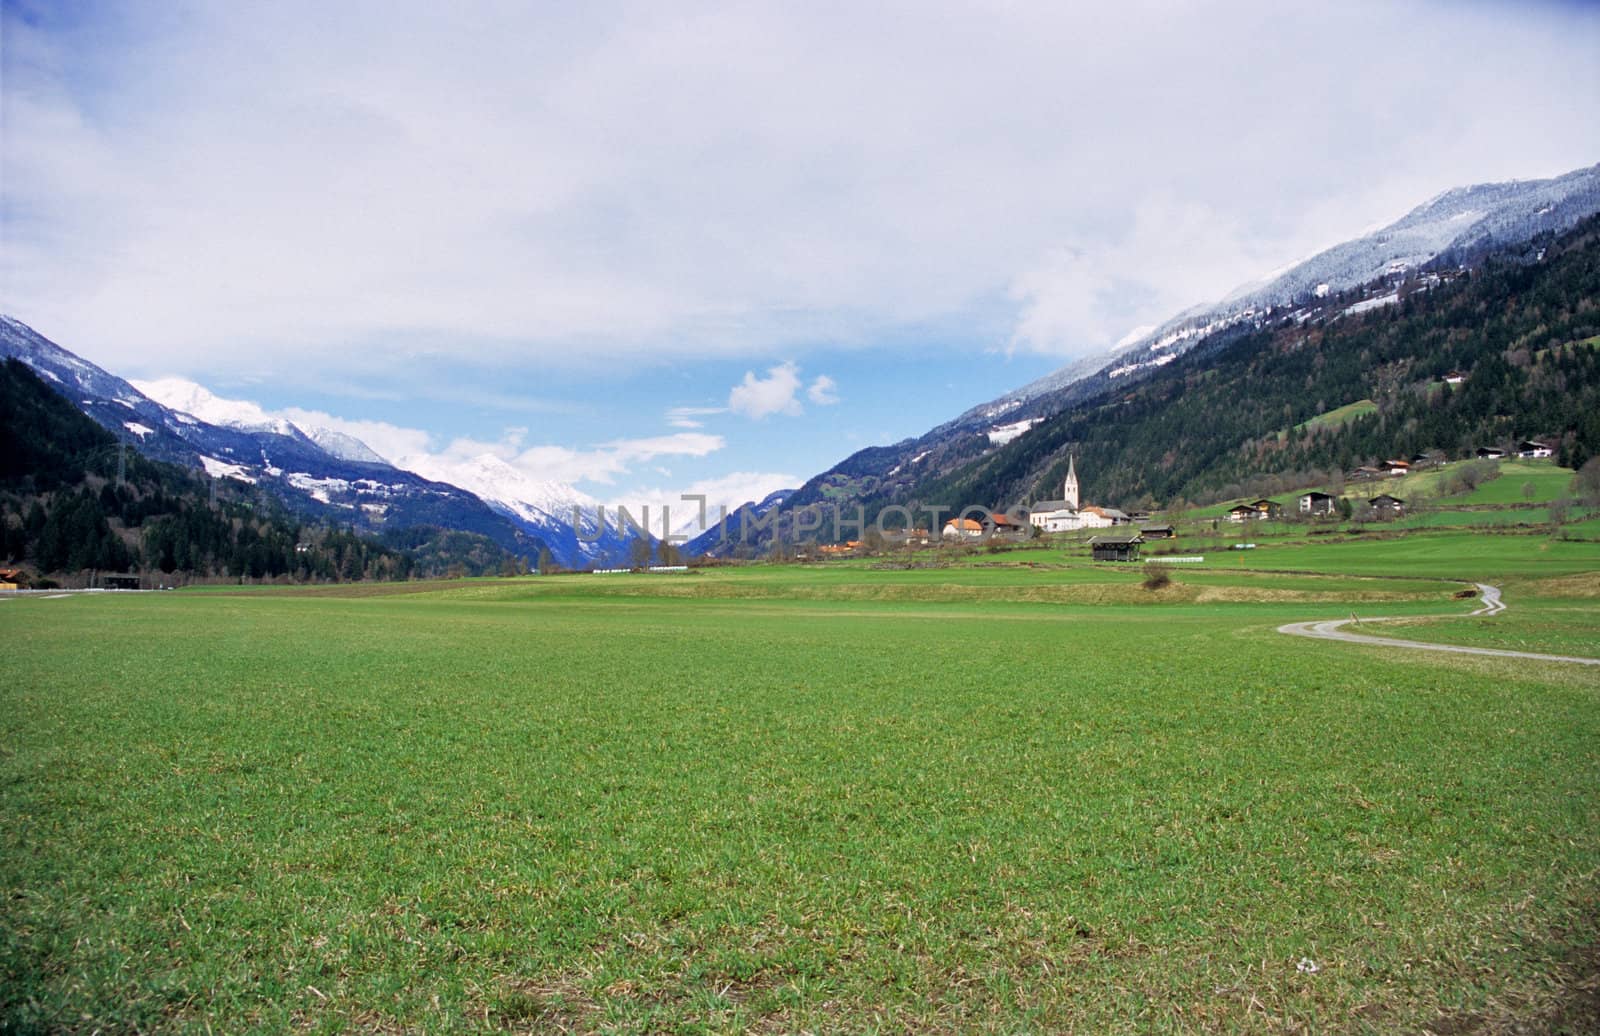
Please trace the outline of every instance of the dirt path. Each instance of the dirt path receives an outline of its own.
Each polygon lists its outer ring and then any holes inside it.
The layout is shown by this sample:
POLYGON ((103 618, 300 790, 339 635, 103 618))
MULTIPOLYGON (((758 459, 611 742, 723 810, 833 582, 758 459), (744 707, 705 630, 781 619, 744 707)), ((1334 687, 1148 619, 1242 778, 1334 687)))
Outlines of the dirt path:
MULTIPOLYGON (((1600 665, 1600 659, 1425 642, 1374 636, 1345 632, 1340 628, 1357 619, 1348 619, 1312 621, 1286 624, 1277 628, 1280 633, 1345 642, 1422 650, 1564 662, 1588 665, 1600 665)), ((1484 584, 1476 584, 1481 596, 1481 605, 1469 615, 1490 617, 1507 610, 1498 588, 1484 584)), ((1381 617, 1366 621, 1384 621, 1381 617)))

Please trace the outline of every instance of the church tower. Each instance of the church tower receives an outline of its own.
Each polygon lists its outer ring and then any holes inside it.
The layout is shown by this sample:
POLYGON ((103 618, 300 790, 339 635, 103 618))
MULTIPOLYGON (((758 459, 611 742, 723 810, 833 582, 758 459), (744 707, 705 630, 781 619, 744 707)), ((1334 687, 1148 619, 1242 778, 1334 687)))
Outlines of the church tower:
POLYGON ((1077 477, 1075 473, 1075 458, 1069 457, 1069 469, 1064 483, 1063 498, 1069 508, 1073 511, 1079 510, 1079 486, 1077 477))

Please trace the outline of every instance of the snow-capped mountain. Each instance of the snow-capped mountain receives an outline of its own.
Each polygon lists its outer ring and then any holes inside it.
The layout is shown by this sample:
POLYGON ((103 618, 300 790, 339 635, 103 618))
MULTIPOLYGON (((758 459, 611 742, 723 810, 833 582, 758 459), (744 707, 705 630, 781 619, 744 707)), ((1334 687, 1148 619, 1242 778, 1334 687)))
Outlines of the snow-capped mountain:
POLYGON ((1515 181, 1458 187, 1441 193, 1389 225, 1323 251, 1262 280, 1240 286, 1222 300, 1189 308, 1145 333, 1129 335, 1112 350, 1066 366, 963 415, 958 422, 988 410, 998 413, 1061 390, 1099 373, 1118 378, 1164 364, 1216 332, 1285 316, 1309 300, 1339 295, 1380 281, 1414 275, 1428 267, 1453 266, 1482 254, 1567 230, 1600 210, 1600 168, 1600 164, 1545 180, 1515 181))
POLYGON ((1025 445, 1032 426, 1083 403, 1115 393, 1124 379, 1136 380, 1193 349, 1218 345, 1233 334, 1286 321, 1329 320, 1398 302, 1401 291, 1423 291, 1492 255, 1528 262, 1539 261, 1542 237, 1562 233, 1600 211, 1600 164, 1551 179, 1470 186, 1443 192, 1389 225, 1336 246, 1236 290, 1220 301, 1190 308, 1155 327, 1130 333, 1112 350, 1081 359, 1002 396, 980 404, 921 435, 889 446, 864 448, 806 482, 785 501, 785 508, 873 506, 924 499, 929 490, 947 491, 946 478, 1017 440, 1025 445))
POLYGON ((169 377, 150 380, 133 380, 128 383, 146 396, 169 408, 214 425, 250 432, 266 432, 287 436, 303 436, 337 458, 365 463, 387 463, 386 459, 355 437, 327 428, 269 413, 255 403, 219 397, 201 385, 185 379, 169 377))
POLYGON ((462 463, 429 456, 400 458, 400 463, 421 474, 465 488, 545 542, 558 562, 569 567, 585 565, 605 559, 625 558, 627 543, 635 537, 620 525, 614 512, 607 512, 602 523, 599 502, 566 483, 531 478, 494 454, 484 453, 462 463))
POLYGON ((204 470, 214 478, 232 478, 270 490, 291 510, 313 520, 339 522, 371 533, 425 524, 480 533, 530 560, 544 547, 563 565, 584 566, 600 559, 624 557, 629 537, 589 528, 581 538, 570 523, 572 502, 586 507, 594 503, 566 487, 537 484, 484 463, 468 471, 492 499, 488 501, 461 485, 388 463, 357 439, 323 427, 306 429, 250 403, 221 399, 202 387, 176 378, 140 383, 148 392, 74 355, 13 318, 0 315, 0 355, 20 359, 94 420, 147 456, 204 470))

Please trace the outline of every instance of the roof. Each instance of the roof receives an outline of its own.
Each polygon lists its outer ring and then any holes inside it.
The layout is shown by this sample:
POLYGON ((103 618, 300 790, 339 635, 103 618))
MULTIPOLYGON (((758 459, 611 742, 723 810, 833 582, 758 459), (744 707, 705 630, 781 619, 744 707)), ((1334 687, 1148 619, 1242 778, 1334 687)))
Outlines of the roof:
POLYGON ((1334 499, 1333 495, 1320 491, 1309 491, 1301 495, 1301 499, 1310 499, 1314 500, 1321 499, 1334 499))
POLYGON ((1140 532, 1135 532, 1108 533, 1095 536, 1089 542, 1091 547, 1096 546, 1129 545, 1144 542, 1140 532))
POLYGON ((971 531, 978 532, 982 531, 982 526, 978 521, 968 518, 961 518, 957 519, 952 519, 945 524, 945 529, 955 529, 959 531, 971 531))
POLYGON ((1000 526, 1020 526, 1021 523, 1011 518, 1003 512, 997 511, 992 513, 991 518, 995 525, 1000 526))
POLYGON ((1367 503, 1375 505, 1386 500, 1397 504, 1403 504, 1405 500, 1386 493, 1369 499, 1367 503))
POLYGON ((1277 502, 1268 498, 1261 498, 1252 502, 1250 506, 1259 508, 1265 505, 1273 507, 1282 506, 1277 502))
POLYGON ((1031 506, 1030 511, 1035 514, 1059 511, 1066 511, 1070 512, 1074 510, 1066 500, 1047 500, 1037 502, 1031 506))
POLYGON ((1145 532, 1152 531, 1173 531, 1173 525, 1164 523, 1162 524, 1146 524, 1141 526, 1140 530, 1145 532))
POLYGON ((1239 504, 1229 509, 1229 513, 1246 512, 1253 512, 1258 509, 1252 504, 1239 504))

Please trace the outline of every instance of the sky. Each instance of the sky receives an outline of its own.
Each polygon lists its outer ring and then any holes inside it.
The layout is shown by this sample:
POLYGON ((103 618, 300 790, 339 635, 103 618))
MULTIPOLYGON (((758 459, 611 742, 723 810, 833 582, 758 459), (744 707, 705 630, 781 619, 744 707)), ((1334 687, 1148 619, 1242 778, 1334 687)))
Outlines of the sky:
POLYGON ((1144 327, 1392 219, 1453 185, 1555 175, 1600 161, 1600 5, 1579 3, 880 3, 231 3, 0 0, 0 309, 121 377, 186 379, 273 413, 295 412, 358 436, 386 457, 424 457, 439 470, 482 453, 610 502, 709 489, 734 503, 801 482, 860 448, 909 437, 1144 327))

